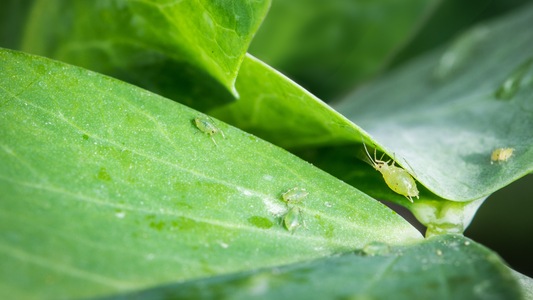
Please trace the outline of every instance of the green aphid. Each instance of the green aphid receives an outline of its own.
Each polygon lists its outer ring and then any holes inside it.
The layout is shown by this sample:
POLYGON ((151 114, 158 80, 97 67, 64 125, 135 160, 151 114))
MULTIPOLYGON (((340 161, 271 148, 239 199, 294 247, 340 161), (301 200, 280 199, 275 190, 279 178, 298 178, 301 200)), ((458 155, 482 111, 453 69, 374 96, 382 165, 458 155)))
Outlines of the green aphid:
POLYGON ((225 138, 224 134, 220 128, 218 128, 212 119, 205 117, 198 117, 194 119, 196 125, 200 131, 204 133, 209 135, 215 144, 217 146, 218 146, 216 142, 213 137, 213 135, 219 132, 222 134, 223 138, 225 138))
POLYGON ((395 166, 395 161, 393 160, 391 165, 387 164, 391 161, 390 160, 386 162, 376 159, 376 151, 374 154, 374 159, 373 161, 367 149, 363 139, 362 139, 365 150, 374 168, 381 173, 387 185, 395 192, 406 197, 410 202, 413 202, 412 197, 416 197, 419 198, 419 192, 417 188, 416 183, 411 174, 403 168, 395 166))
POLYGON ((308 229, 302 216, 302 209, 295 206, 294 206, 283 216, 281 220, 283 225, 286 227, 289 232, 292 232, 296 230, 303 225, 306 229, 308 229))
POLYGON ((514 148, 499 148, 495 150, 494 151, 491 156, 491 163, 492 165, 494 161, 498 161, 499 163, 502 161, 507 161, 513 154, 514 148))
POLYGON ((301 188, 295 187, 282 194, 282 200, 288 204, 294 204, 299 203, 306 199, 309 194, 306 190, 301 188))

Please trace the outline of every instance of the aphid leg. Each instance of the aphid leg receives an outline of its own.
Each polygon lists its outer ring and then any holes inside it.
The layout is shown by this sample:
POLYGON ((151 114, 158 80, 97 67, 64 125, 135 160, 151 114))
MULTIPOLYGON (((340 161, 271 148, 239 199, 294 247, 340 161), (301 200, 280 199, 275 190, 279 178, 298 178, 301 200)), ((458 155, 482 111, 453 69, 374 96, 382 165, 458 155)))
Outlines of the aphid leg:
POLYGON ((212 140, 215 144, 217 146, 218 148, 218 146, 212 135, 210 135, 210 136, 212 140))
POLYGON ((302 222, 305 229, 308 230, 309 230, 309 229, 306 224, 305 220, 302 221, 304 222, 302 222))
POLYGON ((223 132, 218 126, 216 122, 210 117, 208 115, 209 120, 210 118, 211 120, 215 126, 221 133, 224 139, 225 139, 225 136, 223 132))
MULTIPOLYGON (((412 203, 414 203, 410 195, 406 195, 406 198, 412 203)), ((418 196, 417 197, 418 199, 418 196)))
MULTIPOLYGON (((381 162, 385 154, 384 152, 380 158, 380 160, 381 162)), ((389 159, 389 161, 390 161, 390 160, 389 159)))
POLYGON ((380 158, 380 160, 377 160, 376 155, 377 149, 376 145, 373 146, 375 147, 374 150, 375 150, 374 153, 374 160, 376 163, 380 163, 387 164, 391 161, 390 160, 386 162, 382 160, 385 154, 384 152, 380 158))

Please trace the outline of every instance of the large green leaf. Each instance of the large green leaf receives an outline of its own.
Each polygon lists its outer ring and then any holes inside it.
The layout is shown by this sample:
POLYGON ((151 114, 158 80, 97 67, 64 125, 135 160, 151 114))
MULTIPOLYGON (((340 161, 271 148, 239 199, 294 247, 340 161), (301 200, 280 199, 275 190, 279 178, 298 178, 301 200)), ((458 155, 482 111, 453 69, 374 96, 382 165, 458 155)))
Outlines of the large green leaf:
MULTIPOLYGON (((368 144, 374 143, 391 157, 396 157, 398 164, 414 171, 419 182, 432 192, 442 198, 455 201, 473 201, 484 197, 533 170, 533 128, 531 92, 533 91, 531 57, 533 50, 533 36, 529 34, 530 21, 533 17, 533 6, 529 7, 490 24, 474 28, 451 45, 449 50, 440 50, 414 62, 367 87, 334 107, 338 113, 283 76, 252 58, 246 59, 236 84, 243 96, 240 102, 212 112, 217 117, 284 147, 296 147, 308 145, 331 145, 361 142, 360 126, 370 134, 362 132, 368 144), (514 156, 508 162, 490 164, 491 153, 498 147, 515 148, 514 156), (262 84, 245 90, 246 83, 253 80, 262 84), (507 84, 511 86, 505 91, 500 89, 507 84)), ((353 156, 360 156, 360 146, 353 146, 353 156)), ((370 168, 365 169, 369 172, 376 172, 370 168)))
POLYGON ((229 105, 211 110, 210 114, 246 131, 253 133, 284 148, 292 148, 311 145, 340 144, 360 141, 359 128, 330 107, 282 74, 249 54, 247 54, 243 63, 235 85, 241 96, 240 100, 229 105))
POLYGON ((218 277, 162 287, 138 293, 108 298, 110 300, 129 299, 133 300, 220 299, 403 299, 520 299, 520 288, 514 278, 512 271, 506 267, 498 256, 486 248, 460 236, 448 235, 431 239, 421 244, 409 247, 395 247, 387 254, 372 256, 366 256, 359 252, 278 268, 218 277))
POLYGON ((24 38, 23 51, 46 56, 110 75, 130 82, 185 104, 202 110, 233 101, 238 95, 234 87, 235 79, 251 39, 268 11, 270 0, 250 1, 246 0, 228 1, 203 0, 197 1, 151 0, 147 1, 129 0, 37 0, 24 38))
POLYGON ((219 133, 214 136, 217 146, 191 122, 201 114, 194 110, 127 84, 86 70, 35 56, 2 49, 0 53, 0 233, 0 276, 3 296, 9 299, 47 299, 88 297, 147 287, 174 281, 291 263, 358 248, 373 240, 396 244, 416 242, 422 237, 413 227, 385 206, 289 153, 249 134, 216 121, 225 134, 225 140, 219 133), (295 187, 306 188, 310 194, 301 207, 309 230, 301 229, 291 233, 279 225, 280 215, 288 210, 280 197, 281 193, 295 187))
POLYGON ((275 0, 265 21, 250 47, 250 53, 309 89, 324 100, 329 100, 350 90, 359 83, 375 75, 391 55, 409 39, 421 26, 439 0, 406 0, 402 1, 386 0, 367 1, 363 0, 275 0))
POLYGON ((533 170, 533 100, 533 66, 533 36, 529 33, 533 12, 533 6, 529 5, 525 9, 488 24, 480 25, 467 31, 446 49, 437 51, 402 68, 350 97, 334 108, 369 132, 391 156, 395 155, 404 166, 406 160, 415 171, 418 180, 436 194, 444 198, 457 201, 470 201, 490 194, 533 170), (515 149, 512 157, 506 162, 491 164, 491 154, 499 147, 515 149))

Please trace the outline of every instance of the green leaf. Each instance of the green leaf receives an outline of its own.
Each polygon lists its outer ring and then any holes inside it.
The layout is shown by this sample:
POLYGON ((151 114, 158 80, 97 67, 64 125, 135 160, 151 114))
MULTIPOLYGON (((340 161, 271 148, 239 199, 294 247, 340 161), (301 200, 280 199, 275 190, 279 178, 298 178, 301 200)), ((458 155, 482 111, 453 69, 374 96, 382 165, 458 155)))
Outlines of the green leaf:
POLYGON ((447 233, 462 233, 470 224, 479 207, 483 203, 486 197, 471 201, 461 202, 446 200, 432 193, 423 186, 417 185, 421 196, 412 203, 404 196, 392 192, 383 179, 383 176, 369 165, 354 155, 354 145, 293 151, 296 155, 349 184, 378 199, 382 199, 399 204, 409 209, 421 223, 427 227, 426 237, 447 233))
MULTIPOLYGON (((533 7, 529 6, 500 20, 473 29, 449 47, 451 52, 440 50, 416 61, 370 85, 334 107, 338 113, 283 76, 252 58, 246 59, 236 84, 243 96, 240 102, 214 111, 213 115, 281 146, 294 148, 312 145, 335 145, 361 142, 362 132, 369 147, 371 142, 392 158, 396 158, 397 164, 413 170, 419 183, 441 198, 454 201, 474 201, 482 198, 533 170, 533 123, 532 114, 533 69, 530 65, 533 49, 533 39, 528 30, 533 13, 533 7), (514 155, 506 162, 490 164, 491 153, 499 147, 514 148, 514 155), (510 87, 507 91, 509 100, 496 98, 497 91, 506 84, 510 87), (253 80, 262 84, 246 91, 240 87, 253 80), (361 125, 370 135, 360 130, 361 125), (459 64, 449 63, 451 58, 459 64)), ((361 147, 353 145, 353 157, 361 157, 361 147)), ((396 196, 390 189, 385 189, 391 196, 383 199, 393 201, 396 196)), ((369 168, 365 168, 370 172, 377 172, 369 168)))
POLYGON ((410 299, 520 299, 520 289, 511 272, 496 254, 481 245, 457 235, 448 235, 434 238, 414 246, 393 248, 388 254, 373 256, 365 256, 361 251, 294 265, 240 274, 223 276, 162 287, 138 293, 106 298, 108 300, 131 299, 141 300, 145 299, 158 300, 187 299, 251 299, 410 299))
POLYGON ((522 299, 527 300, 532 300, 533 298, 533 279, 511 269, 512 274, 515 278, 519 284, 522 296, 522 299))
POLYGON ((146 1, 130 0, 98 1, 68 0, 37 0, 24 38, 23 51, 46 56, 110 75, 148 89, 182 103, 202 110, 233 101, 238 95, 234 87, 235 79, 251 39, 268 11, 270 0, 247 1, 215 1, 211 0, 187 1, 153 0, 146 1))
POLYGON ((224 133, 212 136, 218 146, 195 126, 193 120, 202 114, 189 108, 136 87, 80 68, 14 51, 0 50, 0 242, 0 281, 5 299, 47 299, 93 297, 189 279, 298 262, 359 248, 374 240, 395 244, 413 243, 421 239, 419 232, 388 208, 355 189, 281 149, 237 129, 213 120, 224 133), (288 210, 280 194, 295 187, 305 188, 310 194, 301 206, 301 215, 309 229, 301 228, 291 233, 279 224, 281 215, 288 210))
POLYGON ((235 85, 241 96, 239 101, 210 111, 209 114, 221 119, 243 130, 257 135, 284 148, 292 148, 313 145, 342 144, 361 140, 358 127, 332 109, 332 108, 280 73, 251 55, 247 53, 235 85))
POLYGON ((529 6, 494 22, 471 28, 445 49, 437 51, 413 62, 362 90, 335 106, 338 111, 366 130, 375 138, 391 157, 395 156, 404 167, 411 166, 420 182, 437 195, 455 201, 470 201, 486 196, 525 175, 533 171, 533 117, 532 93, 533 89, 533 37, 528 33, 533 15, 533 6, 529 6), (491 163, 491 155, 494 150, 502 147, 515 149, 512 157, 507 161, 491 163))
POLYGON ((358 84, 377 74, 390 58, 421 26, 439 1, 431 0, 409 0, 400 2, 392 0, 357 1, 349 0, 275 0, 264 23, 259 30, 250 47, 249 52, 272 67, 281 71, 326 101, 344 94, 358 84))

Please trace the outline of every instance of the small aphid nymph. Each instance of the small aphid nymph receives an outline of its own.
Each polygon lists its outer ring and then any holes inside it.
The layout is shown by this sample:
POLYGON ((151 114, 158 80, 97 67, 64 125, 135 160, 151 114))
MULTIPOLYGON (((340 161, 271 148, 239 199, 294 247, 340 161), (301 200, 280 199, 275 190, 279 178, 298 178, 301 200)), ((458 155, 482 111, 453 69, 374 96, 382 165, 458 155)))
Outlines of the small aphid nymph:
POLYGON ((366 153, 372 164, 375 169, 381 173, 387 185, 395 192, 406 197, 410 202, 413 202, 412 197, 419 198, 419 192, 417 188, 416 183, 410 173, 404 169, 400 167, 395 166, 395 162, 393 159, 391 165, 387 164, 391 161, 390 160, 386 162, 381 160, 377 160, 376 155, 376 148, 374 155, 374 160, 370 155, 362 138, 363 143, 366 153))
POLYGON ((494 161, 499 161, 497 162, 501 163, 501 161, 507 161, 513 154, 514 148, 499 148, 495 150, 494 151, 491 156, 491 165, 492 163, 493 165, 494 161))
POLYGON ((218 146, 216 142, 213 137, 213 135, 219 132, 222 134, 223 138, 225 138, 224 134, 220 128, 218 128, 213 120, 209 118, 200 116, 194 119, 196 125, 200 131, 206 134, 208 134, 215 144, 217 146, 218 146))
POLYGON ((299 203, 306 199, 309 194, 306 190, 301 188, 295 187, 282 194, 282 200, 288 204, 286 205, 299 203))
POLYGON ((306 229, 308 229, 302 216, 302 209, 295 206, 291 208, 290 208, 288 212, 283 216, 282 217, 281 221, 288 231, 292 233, 293 232, 303 225, 306 229))

